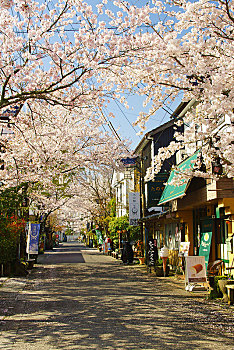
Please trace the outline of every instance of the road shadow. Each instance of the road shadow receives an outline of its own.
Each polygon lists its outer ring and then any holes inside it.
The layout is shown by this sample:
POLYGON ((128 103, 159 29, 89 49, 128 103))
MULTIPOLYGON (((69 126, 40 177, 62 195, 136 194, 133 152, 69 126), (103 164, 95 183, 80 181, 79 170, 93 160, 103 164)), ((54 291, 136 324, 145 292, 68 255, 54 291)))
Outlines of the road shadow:
POLYGON ((11 311, 11 316, 1 325, 3 333, 1 339, 4 349, 12 349, 16 348, 25 349, 95 349, 123 350, 181 349, 187 350, 204 349, 229 349, 234 340, 232 334, 234 317, 215 306, 211 307, 207 302, 194 299, 188 293, 172 287, 169 283, 166 287, 162 280, 154 280, 125 266, 76 264, 53 266, 40 266, 30 275, 28 283, 23 292, 19 295, 15 309, 11 311))

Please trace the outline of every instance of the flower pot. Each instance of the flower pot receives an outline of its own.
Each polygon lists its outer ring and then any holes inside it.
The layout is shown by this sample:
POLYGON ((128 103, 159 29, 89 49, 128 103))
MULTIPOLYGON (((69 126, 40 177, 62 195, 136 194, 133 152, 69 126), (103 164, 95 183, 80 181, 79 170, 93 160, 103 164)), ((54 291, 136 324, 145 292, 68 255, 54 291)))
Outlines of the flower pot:
MULTIPOLYGON (((161 265, 159 266, 155 266, 155 272, 157 277, 164 277, 164 275, 163 266, 161 265)), ((170 267, 168 266, 166 266, 166 277, 169 276, 170 267)))
POLYGON ((226 279, 220 279, 219 281, 218 279, 218 284, 219 288, 223 295, 223 300, 224 302, 228 302, 228 297, 226 287, 227 283, 228 285, 228 280, 226 279))
POLYGON ((35 261, 35 259, 28 259, 27 262, 27 269, 30 270, 33 268, 35 261))
POLYGON ((145 263, 145 257, 138 257, 139 261, 141 265, 145 263))
POLYGON ((229 285, 230 285, 234 284, 234 280, 221 279, 219 280, 218 281, 219 288, 223 295, 223 300, 224 302, 228 302, 228 297, 227 290, 226 286, 229 285))

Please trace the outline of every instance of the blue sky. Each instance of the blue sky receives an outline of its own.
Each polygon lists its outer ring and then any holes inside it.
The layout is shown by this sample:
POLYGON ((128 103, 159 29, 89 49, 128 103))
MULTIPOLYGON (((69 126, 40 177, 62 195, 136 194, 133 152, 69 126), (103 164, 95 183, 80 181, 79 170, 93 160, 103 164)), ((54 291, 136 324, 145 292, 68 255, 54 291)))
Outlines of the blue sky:
POLYGON ((165 109, 159 109, 154 116, 150 118, 146 125, 146 129, 142 135, 138 136, 137 134, 141 129, 137 126, 131 126, 136 120, 139 112, 143 109, 142 104, 144 98, 137 95, 128 98, 128 102, 130 107, 131 108, 127 109, 118 102, 112 102, 105 111, 106 116, 111 112, 117 117, 109 119, 118 133, 121 139, 128 138, 131 142, 131 150, 136 149, 135 148, 142 138, 145 133, 161 125, 166 122, 170 119, 170 114, 174 111, 181 101, 178 99, 170 105, 170 110, 168 106, 166 106, 165 109))

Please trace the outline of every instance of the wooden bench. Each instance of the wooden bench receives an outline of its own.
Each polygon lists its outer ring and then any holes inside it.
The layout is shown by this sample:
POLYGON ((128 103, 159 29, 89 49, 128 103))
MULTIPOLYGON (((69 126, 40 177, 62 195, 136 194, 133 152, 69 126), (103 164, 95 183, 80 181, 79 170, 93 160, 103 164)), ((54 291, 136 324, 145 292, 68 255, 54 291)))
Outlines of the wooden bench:
POLYGON ((219 275, 220 269, 222 269, 224 265, 223 261, 219 259, 220 260, 217 260, 208 264, 207 269, 207 276, 209 277, 213 277, 219 275))
POLYGON ((228 304, 230 305, 231 303, 231 306, 234 302, 234 284, 229 284, 231 285, 226 285, 228 297, 228 304))

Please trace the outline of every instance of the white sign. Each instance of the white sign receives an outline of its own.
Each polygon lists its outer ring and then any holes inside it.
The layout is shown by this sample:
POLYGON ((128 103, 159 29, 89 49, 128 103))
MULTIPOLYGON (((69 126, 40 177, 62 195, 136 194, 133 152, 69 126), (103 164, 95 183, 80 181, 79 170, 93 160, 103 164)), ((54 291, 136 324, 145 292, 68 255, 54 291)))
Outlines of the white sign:
POLYGON ((187 257, 186 258, 186 281, 189 283, 203 283, 207 282, 206 274, 205 257, 203 256, 189 256, 187 257))
POLYGON ((182 257, 187 257, 189 253, 190 242, 180 242, 179 252, 179 256, 182 257))
POLYGON ((138 225, 138 221, 140 218, 140 193, 138 192, 130 192, 129 195, 129 224, 133 226, 137 226, 138 225))

